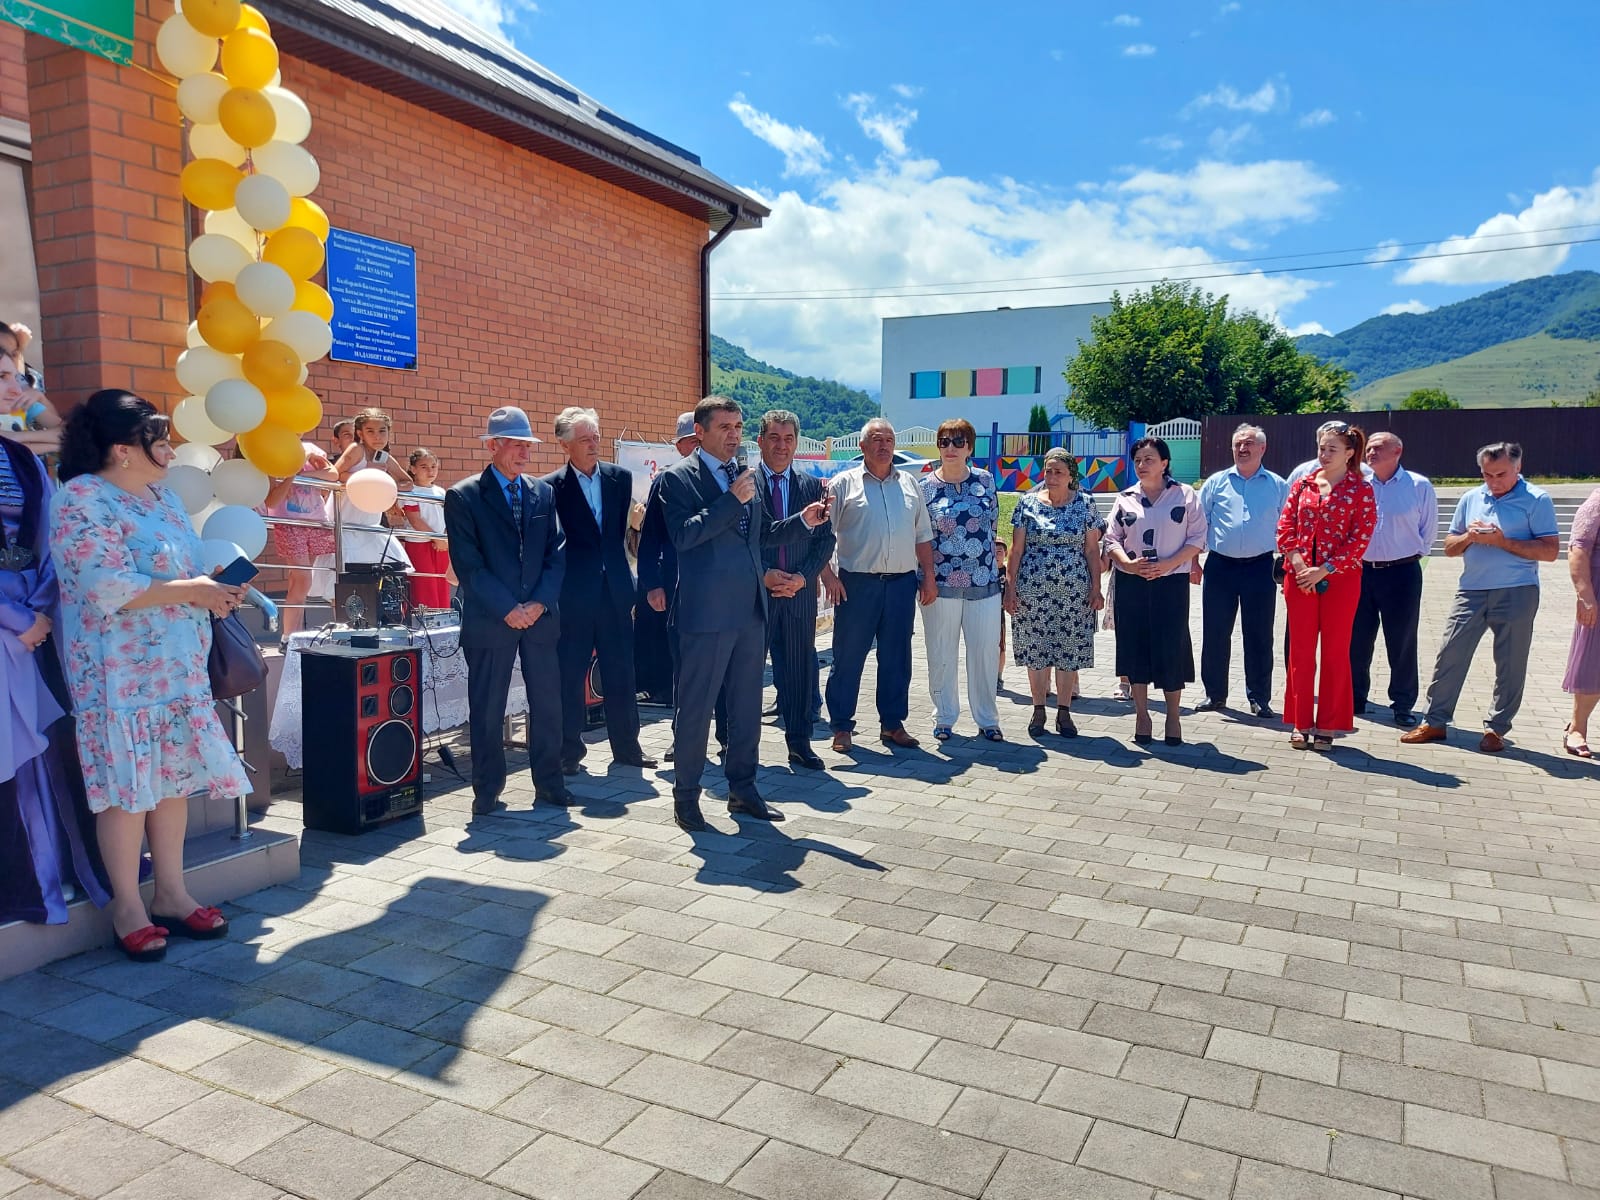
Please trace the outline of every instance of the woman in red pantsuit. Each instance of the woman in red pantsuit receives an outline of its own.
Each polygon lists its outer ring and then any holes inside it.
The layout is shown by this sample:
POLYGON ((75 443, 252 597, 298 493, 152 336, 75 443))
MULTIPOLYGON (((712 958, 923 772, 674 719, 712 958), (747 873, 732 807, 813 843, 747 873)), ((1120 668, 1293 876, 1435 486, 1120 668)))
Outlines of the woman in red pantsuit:
POLYGON ((1276 540, 1284 561, 1289 653, 1284 713, 1294 747, 1331 751, 1334 733, 1353 732, 1354 707, 1349 654, 1352 627, 1360 595, 1362 558, 1378 522, 1375 494, 1360 470, 1366 440, 1362 429, 1341 423, 1325 425, 1318 447, 1319 467, 1296 483, 1280 517, 1276 540), (1319 648, 1321 677, 1318 681, 1319 648))

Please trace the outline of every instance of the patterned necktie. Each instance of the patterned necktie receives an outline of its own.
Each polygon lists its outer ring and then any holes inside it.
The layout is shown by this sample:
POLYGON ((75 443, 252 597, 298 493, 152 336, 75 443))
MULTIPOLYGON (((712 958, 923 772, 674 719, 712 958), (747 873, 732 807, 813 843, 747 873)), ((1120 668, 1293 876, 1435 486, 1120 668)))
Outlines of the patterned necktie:
MULTIPOLYGON (((741 537, 747 537, 750 527, 750 517, 747 505, 741 505, 741 510, 738 529, 741 537)), ((723 464, 723 470, 730 488, 739 474, 739 470, 736 459, 723 464)))
POLYGON ((520 478, 514 478, 509 483, 506 489, 507 498, 516 526, 520 533, 524 522, 523 495, 520 478))
MULTIPOLYGON (((774 519, 781 522, 786 516, 786 493, 787 477, 783 475, 773 475, 771 479, 770 493, 774 519)), ((789 568, 789 554, 787 545, 779 545, 777 557, 778 569, 787 572, 789 568)))

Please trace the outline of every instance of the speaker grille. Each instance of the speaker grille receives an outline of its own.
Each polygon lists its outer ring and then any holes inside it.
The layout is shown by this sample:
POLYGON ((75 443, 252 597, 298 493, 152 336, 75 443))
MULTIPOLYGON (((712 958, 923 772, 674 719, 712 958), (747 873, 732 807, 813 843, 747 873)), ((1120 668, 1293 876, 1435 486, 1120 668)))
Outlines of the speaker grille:
POLYGON ((397 717, 403 717, 410 714, 415 704, 415 694, 410 686, 402 685, 393 688, 389 695, 389 705, 391 713, 397 717))
POLYGON ((379 786, 392 786, 410 775, 416 757, 417 741, 411 726, 404 720, 390 720, 376 727, 369 736, 366 751, 366 766, 369 777, 379 786))
POLYGON ((393 659, 391 666, 391 680, 396 683, 405 683, 410 681, 413 669, 411 660, 404 656, 393 659))

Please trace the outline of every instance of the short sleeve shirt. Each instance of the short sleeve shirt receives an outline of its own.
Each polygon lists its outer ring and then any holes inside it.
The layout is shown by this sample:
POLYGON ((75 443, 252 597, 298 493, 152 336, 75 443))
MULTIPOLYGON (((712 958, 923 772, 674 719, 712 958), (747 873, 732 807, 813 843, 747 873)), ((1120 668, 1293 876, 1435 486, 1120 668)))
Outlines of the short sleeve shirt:
MULTIPOLYGON (((1463 534, 1475 520, 1495 524, 1509 539, 1527 540, 1560 535, 1552 499, 1545 490, 1520 479, 1507 493, 1497 498, 1490 494, 1486 484, 1465 493, 1458 502, 1450 527, 1451 535, 1463 534)), ((1460 591, 1491 590, 1523 586, 1537 586, 1539 581, 1539 563, 1493 546, 1474 544, 1468 546, 1463 555, 1464 564, 1459 584, 1460 591)))

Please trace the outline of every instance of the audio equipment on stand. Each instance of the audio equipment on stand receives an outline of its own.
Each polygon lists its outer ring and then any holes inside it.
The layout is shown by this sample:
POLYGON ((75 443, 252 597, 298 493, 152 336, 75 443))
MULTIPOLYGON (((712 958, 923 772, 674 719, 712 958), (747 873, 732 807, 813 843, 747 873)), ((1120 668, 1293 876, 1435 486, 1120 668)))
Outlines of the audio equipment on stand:
POLYGON ((421 811, 421 720, 419 651, 409 647, 358 648, 353 646, 319 645, 301 651, 304 764, 303 807, 306 828, 350 834, 421 811))

